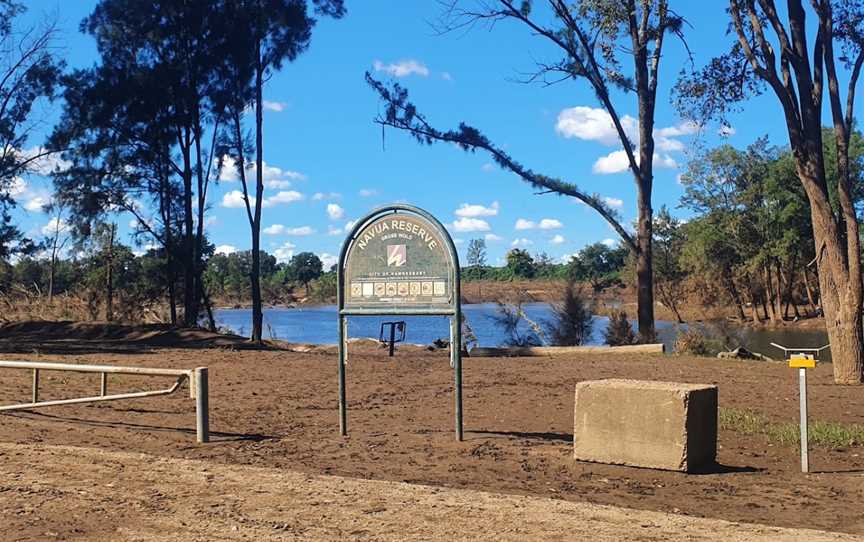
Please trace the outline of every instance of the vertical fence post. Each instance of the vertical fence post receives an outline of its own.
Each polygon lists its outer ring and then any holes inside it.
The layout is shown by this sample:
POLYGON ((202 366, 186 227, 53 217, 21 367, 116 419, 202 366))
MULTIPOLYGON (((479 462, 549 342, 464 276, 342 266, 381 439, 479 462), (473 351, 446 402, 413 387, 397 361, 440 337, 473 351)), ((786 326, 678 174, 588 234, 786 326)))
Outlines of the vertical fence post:
POLYGON ((100 386, 100 396, 104 397, 107 393, 107 373, 102 372, 104 373, 101 373, 100 386))
POLYGON ((338 318, 339 343, 338 350, 338 392, 339 420, 340 436, 347 436, 348 432, 347 425, 346 383, 345 365, 347 356, 347 319, 340 311, 338 318))
POLYGON ((31 395, 32 403, 38 403, 39 399, 39 369, 33 369, 32 374, 32 393, 31 395))
POLYGON ((809 472, 808 428, 807 387, 807 377, 805 368, 799 368, 799 385, 800 423, 801 469, 804 474, 809 472))
POLYGON ((209 442, 209 400, 208 377, 208 369, 204 367, 195 368, 195 379, 196 417, 197 443, 205 443, 209 442))

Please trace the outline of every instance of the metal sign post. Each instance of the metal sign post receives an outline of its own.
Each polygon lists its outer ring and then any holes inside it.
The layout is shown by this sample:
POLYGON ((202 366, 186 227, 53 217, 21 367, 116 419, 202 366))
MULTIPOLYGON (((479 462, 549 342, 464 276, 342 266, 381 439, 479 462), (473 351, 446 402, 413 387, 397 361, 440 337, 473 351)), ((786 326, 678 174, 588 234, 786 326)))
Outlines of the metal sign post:
POLYGON ((775 347, 784 351, 784 356, 788 361, 789 367, 799 369, 799 414, 801 471, 809 474, 809 451, 808 428, 807 381, 807 369, 815 368, 818 355, 823 350, 828 349, 830 344, 819 348, 788 348, 775 343, 770 344, 775 347))
POLYGON ((450 317, 450 363, 454 371, 455 388, 454 409, 456 437, 459 442, 463 439, 462 418, 461 316, 460 269, 455 245, 445 227, 428 212, 410 205, 394 204, 379 208, 357 221, 342 246, 337 269, 339 404, 340 435, 347 436, 346 367, 348 352, 348 316, 387 315, 445 316, 450 317))

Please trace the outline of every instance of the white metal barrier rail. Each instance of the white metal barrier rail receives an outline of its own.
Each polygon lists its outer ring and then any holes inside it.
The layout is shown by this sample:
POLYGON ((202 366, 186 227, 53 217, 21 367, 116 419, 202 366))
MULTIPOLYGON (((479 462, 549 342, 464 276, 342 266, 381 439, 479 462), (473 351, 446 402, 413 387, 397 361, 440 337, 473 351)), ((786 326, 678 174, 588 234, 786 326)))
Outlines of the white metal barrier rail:
POLYGON ((196 424, 197 442, 202 443, 209 442, 209 401, 208 368, 202 367, 191 370, 71 364, 40 362, 14 361, 0 361, 0 368, 32 370, 32 395, 30 403, 0 406, 0 411, 20 410, 51 406, 149 397, 172 394, 180 388, 187 379, 190 385, 190 398, 196 399, 196 424), (101 374, 100 394, 97 396, 45 401, 39 401, 39 387, 40 371, 60 371, 101 374), (108 395, 107 390, 107 374, 116 374, 176 377, 172 387, 156 390, 108 395))

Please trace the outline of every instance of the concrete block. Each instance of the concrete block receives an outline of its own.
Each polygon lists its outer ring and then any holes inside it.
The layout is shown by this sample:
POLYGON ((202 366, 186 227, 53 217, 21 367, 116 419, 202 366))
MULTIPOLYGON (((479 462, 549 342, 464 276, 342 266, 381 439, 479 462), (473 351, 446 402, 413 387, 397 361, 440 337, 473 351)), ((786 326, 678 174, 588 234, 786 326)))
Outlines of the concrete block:
POLYGON ((574 456, 577 460, 679 471, 695 471, 712 466, 716 459, 718 396, 717 386, 706 385, 615 379, 580 382, 575 389, 574 442, 574 456))

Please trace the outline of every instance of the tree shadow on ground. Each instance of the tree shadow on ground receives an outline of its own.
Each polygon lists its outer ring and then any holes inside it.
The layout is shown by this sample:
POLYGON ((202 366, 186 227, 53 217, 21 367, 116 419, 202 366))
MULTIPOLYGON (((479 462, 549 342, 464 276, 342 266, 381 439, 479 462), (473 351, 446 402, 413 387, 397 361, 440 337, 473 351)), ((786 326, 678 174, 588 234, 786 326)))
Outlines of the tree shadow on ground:
MULTIPOLYGON (((90 427, 117 428, 136 430, 147 432, 162 432, 187 434, 193 437, 198 433, 195 428, 171 427, 115 421, 89 420, 66 416, 61 416, 29 411, 21 411, 15 414, 9 413, 5 415, 32 420, 40 419, 90 427)), ((278 439, 278 436, 253 433, 236 433, 210 430, 211 442, 245 441, 258 442, 278 439)))

